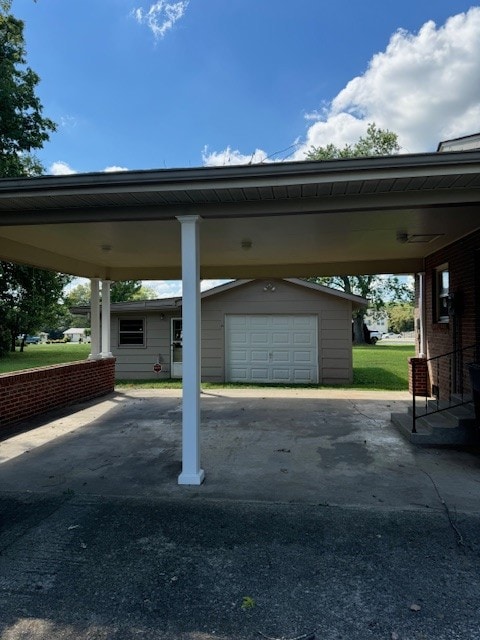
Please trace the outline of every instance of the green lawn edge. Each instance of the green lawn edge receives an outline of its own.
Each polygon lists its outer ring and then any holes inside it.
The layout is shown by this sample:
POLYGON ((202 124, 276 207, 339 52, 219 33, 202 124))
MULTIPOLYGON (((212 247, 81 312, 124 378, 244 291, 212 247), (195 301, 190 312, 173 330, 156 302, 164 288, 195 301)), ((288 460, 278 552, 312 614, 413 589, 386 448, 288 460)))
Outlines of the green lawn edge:
MULTIPOLYGON (((305 385, 279 384, 267 385, 236 383, 220 383, 202 382, 202 389, 259 389, 272 387, 289 389, 308 388, 312 389, 319 388, 371 390, 404 391, 408 390, 408 358, 414 355, 414 345, 379 343, 375 345, 354 345, 353 350, 353 383, 338 385, 319 385, 311 384, 305 385)), ((45 344, 43 345, 28 345, 23 353, 17 351, 0 358, 0 373, 6 373, 38 367, 82 360, 87 358, 91 347, 86 344, 45 344)), ((182 389, 182 380, 172 379, 120 380, 115 381, 117 389, 182 389)))

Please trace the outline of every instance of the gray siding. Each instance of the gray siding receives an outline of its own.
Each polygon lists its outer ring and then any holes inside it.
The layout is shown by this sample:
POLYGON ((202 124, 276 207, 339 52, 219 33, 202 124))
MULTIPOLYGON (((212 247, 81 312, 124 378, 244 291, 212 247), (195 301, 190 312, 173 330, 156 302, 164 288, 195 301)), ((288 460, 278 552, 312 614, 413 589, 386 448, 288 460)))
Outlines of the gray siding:
POLYGON ((160 312, 150 312, 144 313, 122 313, 117 316, 112 315, 111 324, 111 342, 112 352, 116 360, 116 379, 147 379, 170 378, 170 347, 171 343, 170 336, 170 318, 167 314, 162 320, 160 312), (127 318, 126 317, 145 318, 146 347, 118 346, 118 334, 119 318, 127 318), (159 358, 163 371, 157 374, 152 369, 159 358))
MULTIPOLYGON (((344 384, 352 381, 352 351, 351 328, 352 306, 349 301, 283 281, 270 279, 254 281, 202 299, 202 380, 222 383, 225 378, 225 316, 230 314, 251 315, 257 314, 318 315, 318 367, 320 384, 344 384), (273 283, 275 290, 264 290, 268 283, 273 283)), ((167 314, 163 320, 159 312, 148 312, 144 314, 122 314, 118 317, 143 315, 146 319, 146 331, 147 347, 141 348, 118 347, 118 318, 112 317, 112 352, 117 359, 116 378, 149 379, 170 377, 170 318, 167 314), (158 375, 152 370, 159 354, 163 371, 158 375)))

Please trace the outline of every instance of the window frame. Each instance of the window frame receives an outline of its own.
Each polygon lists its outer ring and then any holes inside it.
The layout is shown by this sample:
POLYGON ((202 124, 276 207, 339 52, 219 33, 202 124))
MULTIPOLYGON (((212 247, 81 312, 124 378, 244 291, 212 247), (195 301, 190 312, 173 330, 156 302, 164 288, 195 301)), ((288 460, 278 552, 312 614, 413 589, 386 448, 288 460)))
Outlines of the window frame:
POLYGON ((118 318, 117 333, 117 345, 119 349, 136 349, 134 348, 142 349, 146 348, 147 344, 146 336, 147 328, 146 316, 124 316, 118 318), (129 333, 134 334, 135 332, 131 330, 130 331, 124 330, 122 332, 122 322, 127 321, 136 321, 142 323, 142 343, 122 343, 122 334, 124 335, 129 333))

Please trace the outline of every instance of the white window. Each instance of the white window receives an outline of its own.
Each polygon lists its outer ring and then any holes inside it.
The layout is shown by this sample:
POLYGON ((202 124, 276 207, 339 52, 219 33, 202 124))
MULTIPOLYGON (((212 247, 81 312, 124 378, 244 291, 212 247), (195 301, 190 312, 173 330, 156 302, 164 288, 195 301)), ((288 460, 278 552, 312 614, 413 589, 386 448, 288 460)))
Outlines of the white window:
POLYGON ((145 346, 145 320, 142 318, 120 318, 118 328, 119 329, 118 342, 119 346, 136 346, 140 347, 145 346))
POLYGON ((449 322, 449 272, 448 265, 442 265, 436 269, 435 298, 436 305, 435 307, 436 313, 435 321, 439 322, 449 322))

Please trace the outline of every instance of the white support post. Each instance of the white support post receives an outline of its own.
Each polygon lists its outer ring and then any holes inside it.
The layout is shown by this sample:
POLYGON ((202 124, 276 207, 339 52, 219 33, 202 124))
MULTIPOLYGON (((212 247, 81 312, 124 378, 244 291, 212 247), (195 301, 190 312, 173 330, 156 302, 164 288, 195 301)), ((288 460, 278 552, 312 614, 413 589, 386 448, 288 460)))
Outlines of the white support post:
POLYGON ((110 280, 102 280, 102 302, 101 307, 102 311, 101 318, 101 329, 102 341, 101 358, 113 357, 110 348, 110 321, 111 323, 110 314, 110 280))
POLYGON ((91 320, 91 351, 88 359, 94 359, 96 360, 100 358, 100 314, 99 291, 99 278, 91 278, 91 308, 90 312, 91 320))
POLYGON ((178 485, 200 485, 203 481, 205 476, 204 471, 200 467, 200 404, 201 382, 201 358, 200 354, 201 334, 200 265, 199 248, 199 216, 178 216, 177 218, 181 224, 182 286, 183 375, 182 428, 182 471, 178 479, 178 485))
POLYGON ((424 358, 426 357, 425 339, 425 272, 419 272, 418 274, 419 296, 418 295, 419 313, 419 357, 424 358))

